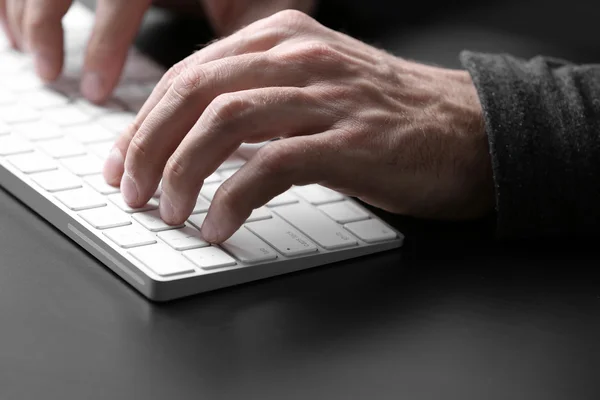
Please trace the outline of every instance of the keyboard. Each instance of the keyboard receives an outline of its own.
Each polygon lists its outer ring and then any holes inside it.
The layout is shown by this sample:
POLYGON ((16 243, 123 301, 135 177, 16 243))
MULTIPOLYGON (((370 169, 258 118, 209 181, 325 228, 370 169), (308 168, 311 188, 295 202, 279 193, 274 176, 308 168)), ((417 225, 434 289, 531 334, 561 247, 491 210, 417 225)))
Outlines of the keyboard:
POLYGON ((90 32, 93 16, 87 8, 75 3, 64 19, 66 56, 63 76, 55 83, 46 86, 34 75, 32 58, 11 49, 0 32, 0 185, 79 245, 134 288, 151 300, 164 301, 401 247, 404 236, 354 200, 320 185, 296 186, 253 211, 245 223, 230 239, 218 246, 205 243, 199 231, 213 196, 219 185, 243 165, 256 146, 242 146, 205 181, 193 213, 183 226, 170 226, 161 221, 158 210, 159 192, 142 208, 132 209, 124 202, 119 189, 108 185, 101 174, 103 163, 116 138, 130 123, 164 72, 162 68, 133 48, 130 52, 122 78, 111 99, 102 107, 86 102, 79 93, 78 86, 85 44, 90 32))

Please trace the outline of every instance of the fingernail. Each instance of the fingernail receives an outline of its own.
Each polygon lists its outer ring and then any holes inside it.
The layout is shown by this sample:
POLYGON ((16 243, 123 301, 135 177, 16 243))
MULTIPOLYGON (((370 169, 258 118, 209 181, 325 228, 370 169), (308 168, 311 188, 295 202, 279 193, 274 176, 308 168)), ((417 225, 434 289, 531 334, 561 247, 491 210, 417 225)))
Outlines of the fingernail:
POLYGON ((45 81, 49 81, 53 80, 56 76, 56 60, 49 55, 45 53, 36 53, 35 58, 35 63, 36 71, 38 75, 41 79, 45 81))
POLYGON ((212 220, 212 219, 209 213, 204 221, 201 228, 201 233, 203 238, 208 242, 213 243, 218 240, 218 232, 216 227, 212 220))
POLYGON ((175 210, 174 211, 173 205, 168 195, 164 191, 160 198, 159 208, 160 212, 161 219, 168 223, 173 222, 175 210))
POLYGON ((98 73, 94 72, 88 72, 83 75, 81 86, 81 91, 84 96, 88 99, 94 102, 102 101, 104 94, 104 90, 102 77, 98 73))
POLYGON ((137 187, 134 181, 127 171, 125 171, 123 177, 121 181, 121 191, 125 202, 131 205, 136 204, 138 197, 138 192, 137 187))
POLYGON ((117 180, 123 174, 124 168, 124 158, 121 152, 117 147, 113 147, 109 154, 109 155, 105 162, 104 169, 104 175, 106 180, 113 182, 117 180))

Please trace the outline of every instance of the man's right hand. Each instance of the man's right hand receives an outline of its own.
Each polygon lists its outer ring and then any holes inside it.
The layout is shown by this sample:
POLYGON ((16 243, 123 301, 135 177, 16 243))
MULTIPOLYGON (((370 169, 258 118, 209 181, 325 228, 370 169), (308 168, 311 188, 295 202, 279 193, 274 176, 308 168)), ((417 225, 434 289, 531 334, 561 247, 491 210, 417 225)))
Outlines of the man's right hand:
MULTIPOLYGON (((84 96, 95 103, 104 102, 118 82, 130 46, 140 26, 143 16, 151 4, 151 0, 98 0, 94 27, 86 51, 81 86, 81 90, 84 96)), ((63 31, 61 21, 71 5, 73 0, 0 0, 0 21, 13 47, 30 53, 34 56, 37 73, 44 81, 53 81, 61 74, 64 56, 63 31)))

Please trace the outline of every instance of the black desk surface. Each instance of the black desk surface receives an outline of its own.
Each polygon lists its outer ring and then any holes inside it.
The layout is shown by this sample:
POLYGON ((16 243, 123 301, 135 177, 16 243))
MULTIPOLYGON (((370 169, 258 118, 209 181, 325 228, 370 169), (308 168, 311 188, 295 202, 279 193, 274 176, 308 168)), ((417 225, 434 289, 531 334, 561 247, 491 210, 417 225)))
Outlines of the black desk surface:
MULTIPOLYGON (((330 399, 600 399, 600 278, 594 274, 600 259, 593 246, 546 242, 510 244, 490 240, 486 223, 458 224, 425 223, 386 217, 408 234, 405 249, 201 295, 168 304, 149 303, 84 252, 5 192, 0 193, 0 399, 330 399)), ((181 32, 191 29, 187 24, 178 24, 173 30, 181 32)), ((149 49, 159 46, 152 40, 149 49)))

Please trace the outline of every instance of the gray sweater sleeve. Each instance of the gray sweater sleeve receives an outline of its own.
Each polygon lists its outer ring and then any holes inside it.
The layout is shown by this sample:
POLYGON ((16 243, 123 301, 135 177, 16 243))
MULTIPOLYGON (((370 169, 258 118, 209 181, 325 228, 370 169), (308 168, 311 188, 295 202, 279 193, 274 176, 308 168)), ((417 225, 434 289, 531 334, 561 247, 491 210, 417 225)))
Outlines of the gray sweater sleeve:
POLYGON ((600 65, 575 65, 562 60, 540 57, 525 61, 506 55, 492 55, 464 51, 460 57, 463 66, 470 72, 482 103, 492 162, 496 193, 497 229, 501 237, 525 237, 565 235, 600 235, 600 65))

